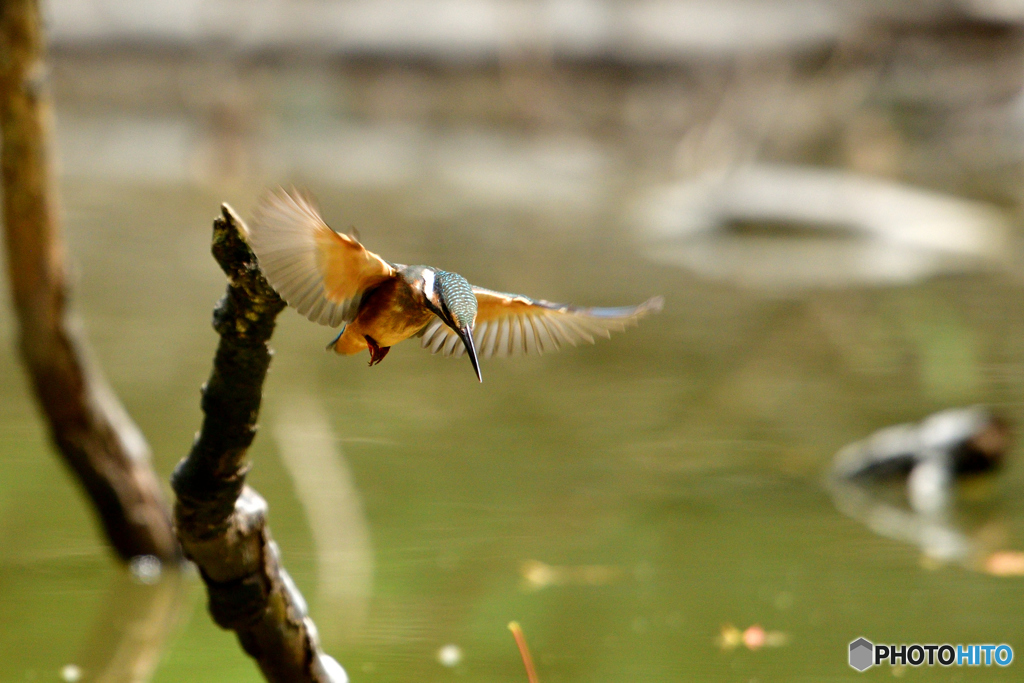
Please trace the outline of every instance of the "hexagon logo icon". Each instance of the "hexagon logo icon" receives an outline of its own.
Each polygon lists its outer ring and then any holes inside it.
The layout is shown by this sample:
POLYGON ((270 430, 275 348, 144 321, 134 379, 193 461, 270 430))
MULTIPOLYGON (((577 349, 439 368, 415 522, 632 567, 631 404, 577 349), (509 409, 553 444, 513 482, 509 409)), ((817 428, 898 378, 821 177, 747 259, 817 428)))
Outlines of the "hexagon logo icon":
POLYGON ((873 644, 865 638, 861 637, 849 644, 849 665, 861 673, 873 665, 873 644))

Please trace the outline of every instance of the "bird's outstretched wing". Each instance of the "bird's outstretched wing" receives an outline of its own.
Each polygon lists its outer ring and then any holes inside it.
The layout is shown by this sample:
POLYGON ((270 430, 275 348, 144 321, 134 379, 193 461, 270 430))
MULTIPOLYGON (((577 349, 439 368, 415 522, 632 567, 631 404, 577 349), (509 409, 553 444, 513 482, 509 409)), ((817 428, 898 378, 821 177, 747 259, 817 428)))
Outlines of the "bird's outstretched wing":
POLYGON ((386 279, 395 276, 396 270, 379 256, 365 249, 355 238, 335 232, 324 222, 311 198, 297 191, 279 189, 265 193, 259 202, 249 229, 248 240, 268 281, 286 302, 312 321, 334 327, 355 318, 362 296, 367 290, 386 279))
MULTIPOLYGON (((484 358, 554 351, 566 344, 575 346, 582 340, 593 344, 597 336, 610 337, 611 331, 622 331, 649 313, 660 311, 663 305, 663 297, 657 296, 635 307, 601 308, 582 308, 472 287, 479 303, 473 337, 478 355, 484 358)), ((465 351, 464 345, 451 328, 435 317, 422 331, 422 346, 434 353, 442 352, 446 356, 461 356, 465 351)))

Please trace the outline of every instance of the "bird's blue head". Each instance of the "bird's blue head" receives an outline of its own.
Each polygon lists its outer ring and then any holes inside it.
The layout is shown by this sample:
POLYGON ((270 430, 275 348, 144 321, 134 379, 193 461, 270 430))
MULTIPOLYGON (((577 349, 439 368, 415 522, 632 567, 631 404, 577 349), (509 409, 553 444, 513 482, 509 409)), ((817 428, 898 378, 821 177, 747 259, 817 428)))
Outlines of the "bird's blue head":
POLYGON ((479 381, 482 379, 472 334, 477 312, 477 300, 470 284, 462 276, 455 273, 427 268, 424 272, 424 292, 428 308, 456 333, 463 342, 479 381))

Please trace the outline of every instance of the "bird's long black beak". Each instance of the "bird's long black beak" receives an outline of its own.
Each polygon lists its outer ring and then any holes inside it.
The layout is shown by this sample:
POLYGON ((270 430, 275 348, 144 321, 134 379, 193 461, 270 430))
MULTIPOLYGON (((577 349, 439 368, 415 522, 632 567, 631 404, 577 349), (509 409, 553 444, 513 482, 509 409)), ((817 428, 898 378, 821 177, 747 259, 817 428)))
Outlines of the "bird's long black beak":
POLYGON ((467 353, 470 359, 479 381, 483 382, 471 329, 467 326, 456 330, 458 335, 463 342, 467 353))

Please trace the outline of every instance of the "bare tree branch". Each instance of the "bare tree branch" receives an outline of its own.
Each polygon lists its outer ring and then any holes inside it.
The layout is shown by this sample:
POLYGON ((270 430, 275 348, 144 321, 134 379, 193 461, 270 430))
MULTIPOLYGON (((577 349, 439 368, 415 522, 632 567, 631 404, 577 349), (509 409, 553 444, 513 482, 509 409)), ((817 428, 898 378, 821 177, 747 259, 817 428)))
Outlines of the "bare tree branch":
POLYGON ((343 668, 321 651, 315 626, 307 614, 305 601, 282 566, 266 520, 267 503, 243 482, 248 468, 246 453, 255 435, 263 382, 272 355, 268 345, 278 313, 286 306, 262 276, 255 257, 243 238, 244 224, 226 204, 214 223, 212 252, 229 279, 227 291, 213 313, 213 327, 221 335, 210 377, 202 391, 203 425, 188 456, 179 463, 171 479, 178 499, 174 509, 177 534, 187 556, 197 564, 207 587, 211 614, 218 625, 235 631, 244 649, 255 659, 269 682, 294 683, 308 681, 320 683, 348 681, 343 668))
POLYGON ((51 435, 63 457, 91 497, 110 542, 123 560, 139 555, 153 555, 165 561, 180 557, 158 480, 151 467, 148 446, 95 365, 76 327, 69 322, 65 302, 67 296, 66 267, 56 191, 51 177, 50 150, 52 115, 46 84, 43 37, 37 0, 6 0, 0 3, 0 128, 3 140, 2 153, 3 215, 12 294, 20 328, 19 347, 37 397, 50 426, 51 435))

